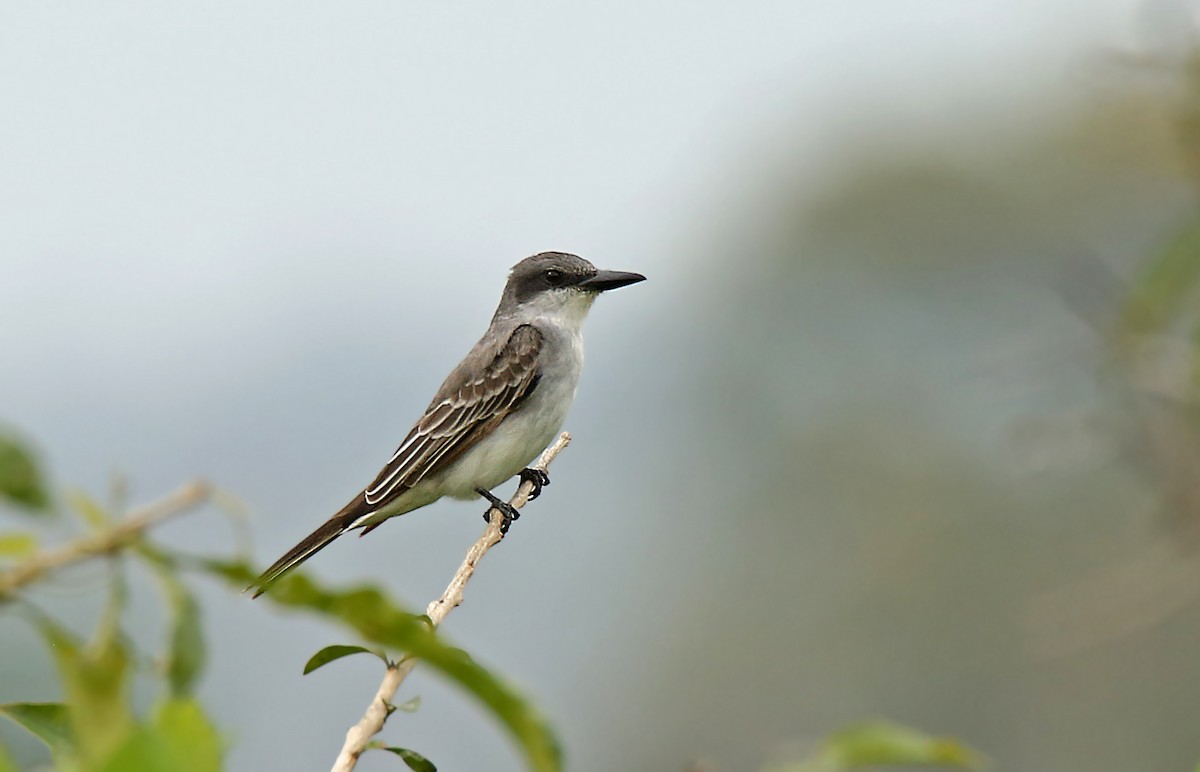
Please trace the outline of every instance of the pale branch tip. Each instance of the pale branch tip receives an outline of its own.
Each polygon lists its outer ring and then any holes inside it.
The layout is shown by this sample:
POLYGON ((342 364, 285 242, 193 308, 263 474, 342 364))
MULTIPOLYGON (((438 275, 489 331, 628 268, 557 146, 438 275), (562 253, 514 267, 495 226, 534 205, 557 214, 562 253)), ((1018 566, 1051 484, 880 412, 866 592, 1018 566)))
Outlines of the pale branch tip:
MULTIPOLYGON (((369 746, 372 737, 381 731, 390 713, 387 708, 406 677, 416 664, 416 658, 405 656, 388 668, 374 697, 359 721, 347 731, 344 744, 330 772, 348 772, 354 769, 360 756, 369 746)), ((504 538, 500 530, 505 515, 494 506, 489 513, 489 521, 483 533, 471 547, 443 594, 427 606, 427 614, 435 627, 441 624, 452 609, 461 604, 465 587, 483 556, 504 538)), ((569 432, 562 432, 556 440, 546 448, 531 468, 544 472, 571 440, 569 432)), ((524 480, 508 503, 518 510, 527 503, 534 487, 533 480, 524 480)))

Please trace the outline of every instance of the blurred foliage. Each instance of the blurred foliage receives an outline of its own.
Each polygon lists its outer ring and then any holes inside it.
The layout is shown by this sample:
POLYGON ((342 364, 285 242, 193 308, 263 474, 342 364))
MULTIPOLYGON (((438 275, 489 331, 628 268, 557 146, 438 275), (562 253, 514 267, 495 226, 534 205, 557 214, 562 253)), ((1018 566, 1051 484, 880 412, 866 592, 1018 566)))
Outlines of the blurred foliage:
POLYGON ((220 770, 223 746, 214 725, 191 693, 164 694, 145 716, 136 716, 129 691, 136 669, 133 645, 122 636, 118 627, 122 593, 114 591, 101 621, 91 640, 85 643, 42 613, 29 610, 55 661, 64 694, 63 702, 16 702, 0 705, 0 712, 43 741, 50 749, 59 770, 129 770, 206 772, 220 770))
MULTIPOLYGON (((1192 364, 1188 386, 1189 401, 1194 401, 1200 394, 1200 211, 1196 211, 1145 261, 1134 282, 1123 310, 1123 321, 1126 331, 1138 334, 1180 335, 1190 343, 1192 364)), ((1200 166, 1194 162, 1200 158, 1200 41, 1195 28, 1190 28, 1191 40, 1186 54, 1177 61, 1183 86, 1182 92, 1175 100, 1172 121, 1178 153, 1193 189, 1200 192, 1200 166)))
MULTIPOLYGON (((180 770, 200 772, 220 769, 223 745, 215 726, 193 695, 205 667, 206 649, 200 606, 182 576, 183 569, 196 569, 224 580, 240 592, 259 572, 243 561, 194 557, 156 544, 144 535, 115 558, 136 557, 156 578, 169 618, 165 647, 157 662, 147 665, 120 629, 127 591, 121 561, 113 561, 107 603, 90 640, 85 643, 26 599, 14 595, 0 601, 18 608, 38 629, 55 663, 64 696, 61 702, 11 702, 0 705, 0 713, 45 743, 60 770, 180 770), (159 684, 161 693, 153 709, 139 715, 131 696, 131 682, 143 670, 159 684)), ((449 645, 434 631, 428 617, 407 612, 374 586, 338 591, 322 588, 302 573, 295 573, 282 580, 265 599, 286 609, 307 611, 353 630, 366 642, 378 644, 417 658, 473 695, 509 730, 533 771, 550 772, 561 769, 561 755, 556 737, 542 717, 522 695, 459 648, 449 645)), ((0 447, 0 480, 6 484, 2 494, 25 507, 45 507, 49 499, 32 456, 17 442, 5 439, 0 447)), ((121 520, 85 492, 73 491, 66 498, 71 511, 93 532, 118 526, 121 520)), ((27 532, 0 534, 0 559, 39 561, 37 536, 27 532)), ((364 652, 375 654, 389 667, 394 665, 382 651, 358 645, 334 645, 317 652, 304 667, 305 675, 341 657, 364 652)), ((413 770, 435 770, 433 763, 413 750, 376 744, 376 748, 394 753, 413 770)), ((411 713, 420 702, 414 698, 398 707, 411 713)), ((0 772, 10 763, 0 745, 0 772)))
MULTIPOLYGON (((1123 313, 1125 327, 1128 332, 1139 334, 1169 333, 1175 325, 1195 317, 1195 294, 1200 284, 1200 217, 1185 224, 1146 264, 1136 279, 1123 313)), ((1192 339, 1200 341, 1200 325, 1194 322, 1192 339)))
MULTIPOLYGON (((111 565, 108 598, 90 639, 85 641, 25 599, 7 598, 37 628, 55 663, 63 694, 61 702, 16 701, 0 704, 0 714, 45 743, 58 769, 109 772, 129 770, 195 772, 220 771, 225 745, 217 728, 193 694, 205 667, 206 651, 200 607, 181 574, 187 569, 220 578, 236 590, 242 591, 259 573, 244 561, 196 557, 158 545, 144 536, 117 557, 136 557, 156 578, 169 617, 163 654, 149 663, 121 629, 128 589, 120 560, 111 565), (140 672, 157 682, 160 694, 150 710, 137 711, 130 690, 140 672)), ((531 771, 554 772, 563 766, 556 736, 533 706, 508 684, 437 634, 428 617, 407 612, 375 587, 364 586, 341 590, 324 589, 300 571, 286 576, 263 598, 281 608, 311 613, 352 630, 367 643, 381 645, 419 659, 478 699, 506 727, 523 753, 531 771)), ((870 764, 933 763, 964 766, 974 764, 975 753, 951 740, 932 738, 891 724, 869 724, 833 735, 812 760, 779 769, 800 772, 839 772, 870 764)), ((48 502, 32 457, 19 446, 10 442, 6 458, 21 472, 0 470, 0 477, 28 481, 20 490, 26 501, 48 502)), ((66 497, 71 510, 93 531, 119 525, 119 518, 86 493, 77 490, 66 497)), ((305 675, 348 656, 371 653, 389 667, 397 666, 381 649, 357 644, 336 644, 317 651, 302 668, 305 675)), ((37 560, 37 537, 24 532, 5 535, 0 542, 0 556, 37 560)), ((419 752, 375 741, 368 748, 392 753, 416 772, 436 772, 436 766, 419 752)), ((0 745, 0 772, 16 767, 0 745)), ((389 710, 415 711, 418 697, 389 710)))
MULTIPOLYGON (((156 569, 163 582, 171 615, 171 628, 161 667, 146 663, 121 628, 127 590, 119 563, 110 570, 109 597, 90 640, 85 641, 27 600, 12 596, 3 600, 37 628, 55 665, 63 696, 62 702, 10 702, 0 705, 0 713, 46 743, 59 770, 130 770, 202 772, 220 770, 224 746, 215 727, 192 693, 205 662, 199 609, 189 589, 158 559, 156 550, 145 542, 126 552, 140 556, 156 569), (142 670, 164 686, 154 705, 139 716, 130 693, 133 680, 142 670)), ((40 482, 23 488, 27 500, 49 501, 29 454, 17 445, 0 456, 16 468, 0 469, 0 478, 40 482)), ((87 495, 78 492, 69 497, 71 508, 91 529, 101 528, 115 519, 87 495)), ((34 534, 20 533, 5 535, 3 555, 38 560, 34 534)), ((10 763, 0 748, 0 770, 10 763)))
POLYGON ((7 533, 0 535, 0 559, 25 557, 34 553, 37 548, 37 539, 32 533, 7 533))
MULTIPOLYGON (((556 736, 534 707, 509 685, 475 661, 467 652, 449 645, 432 627, 428 617, 404 611, 376 587, 366 586, 337 591, 321 588, 301 571, 284 576, 263 598, 286 608, 313 612, 349 627, 365 640, 398 650, 418 658, 481 701, 510 733, 524 754, 530 769, 549 772, 561 768, 561 753, 556 736)), ((259 572, 243 562, 207 560, 195 564, 203 570, 223 578, 239 590, 249 585, 259 572)), ((370 651, 386 661, 386 657, 364 647, 336 645, 325 648, 313 655, 305 667, 306 673, 342 656, 370 651)))
POLYGON ((1135 431, 1124 443, 1140 460, 1140 469, 1150 474, 1150 485, 1162 492, 1160 514, 1183 540, 1193 544, 1200 533, 1200 416, 1195 409, 1200 405, 1200 213, 1196 213, 1144 262, 1120 309, 1118 328, 1110 332, 1117 371, 1121 374, 1120 396, 1131 400, 1135 431))
MULTIPOLYGON (((1118 328, 1114 331, 1119 358, 1132 386, 1138 391, 1164 398, 1177 407, 1190 407, 1200 402, 1200 212, 1179 227, 1144 264, 1134 279, 1121 308, 1118 328)), ((1175 414, 1185 424, 1196 425, 1195 416, 1186 410, 1175 414)))
POLYGON ((965 769, 977 769, 981 763, 981 756, 970 748, 951 738, 933 737, 913 729, 887 722, 873 722, 847 728, 835 733, 825 740, 818 752, 808 759, 800 762, 768 767, 764 772, 849 772, 870 767, 935 766, 965 769))
POLYGON ((169 652, 166 662, 166 676, 172 695, 177 697, 189 694, 203 670, 206 653, 199 608, 193 595, 178 577, 171 562, 159 551, 147 544, 142 544, 138 551, 154 568, 170 611, 171 627, 169 642, 169 652))
POLYGON ((49 498, 45 484, 31 451, 10 434, 0 432, 0 500, 17 505, 26 511, 39 512, 47 510, 49 505, 49 498))

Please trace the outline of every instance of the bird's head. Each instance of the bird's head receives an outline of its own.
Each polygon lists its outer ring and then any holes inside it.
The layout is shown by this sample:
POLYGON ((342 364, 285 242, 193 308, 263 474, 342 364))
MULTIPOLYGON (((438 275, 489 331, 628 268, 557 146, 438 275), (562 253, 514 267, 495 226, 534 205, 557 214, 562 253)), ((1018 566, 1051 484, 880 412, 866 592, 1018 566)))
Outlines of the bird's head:
POLYGON ((646 280, 642 274, 628 272, 600 270, 587 260, 572 254, 557 252, 543 252, 524 259, 511 269, 497 315, 506 315, 559 318, 566 322, 579 322, 584 317, 599 293, 646 280))

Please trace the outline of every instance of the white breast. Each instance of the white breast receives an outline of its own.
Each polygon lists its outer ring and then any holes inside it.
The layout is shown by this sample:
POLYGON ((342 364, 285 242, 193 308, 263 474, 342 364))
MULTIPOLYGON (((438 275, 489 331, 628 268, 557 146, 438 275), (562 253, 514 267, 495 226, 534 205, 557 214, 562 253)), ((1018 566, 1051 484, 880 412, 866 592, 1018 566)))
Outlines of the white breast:
POLYGON ((583 347, 578 324, 556 322, 539 318, 533 322, 544 336, 543 348, 539 356, 541 377, 535 390, 493 433, 476 444, 445 471, 438 481, 427 481, 438 486, 444 495, 466 499, 476 498, 475 487, 482 487, 489 490, 515 475, 530 464, 561 430, 575 394, 583 361, 583 347))

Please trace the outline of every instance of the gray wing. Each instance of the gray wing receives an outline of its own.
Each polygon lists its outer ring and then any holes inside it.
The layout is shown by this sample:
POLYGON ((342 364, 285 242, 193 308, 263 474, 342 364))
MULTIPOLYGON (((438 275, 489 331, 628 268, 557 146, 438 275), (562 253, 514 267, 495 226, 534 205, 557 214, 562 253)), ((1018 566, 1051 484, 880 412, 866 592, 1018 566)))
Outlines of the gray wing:
POLYGON ((517 326, 488 365, 475 374, 465 372, 466 382, 452 376, 432 403, 372 483, 349 506, 364 514, 380 510, 402 493, 429 476, 435 475, 487 435, 535 389, 539 378, 539 356, 543 340, 541 333, 532 325, 517 326), (447 387, 455 380, 462 384, 447 393, 447 387))
POLYGON ((265 571, 254 583, 256 598, 287 573, 347 531, 365 525, 364 534, 381 523, 366 524, 365 518, 382 509, 423 479, 440 471, 497 427, 537 386, 542 335, 535 327, 523 325, 515 328, 507 340, 489 360, 486 352, 473 351, 445 382, 423 416, 370 486, 265 571), (481 368, 475 363, 481 359, 488 363, 481 368))

